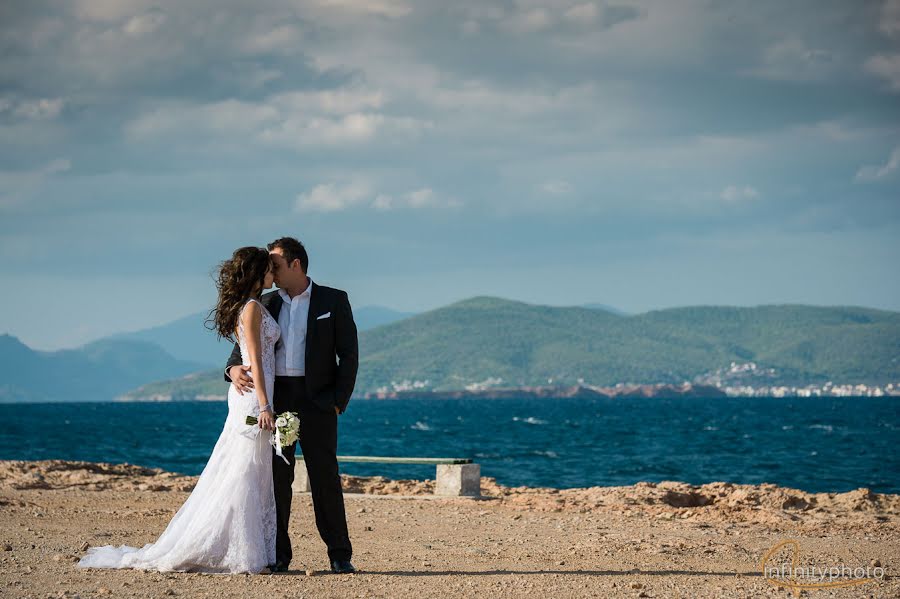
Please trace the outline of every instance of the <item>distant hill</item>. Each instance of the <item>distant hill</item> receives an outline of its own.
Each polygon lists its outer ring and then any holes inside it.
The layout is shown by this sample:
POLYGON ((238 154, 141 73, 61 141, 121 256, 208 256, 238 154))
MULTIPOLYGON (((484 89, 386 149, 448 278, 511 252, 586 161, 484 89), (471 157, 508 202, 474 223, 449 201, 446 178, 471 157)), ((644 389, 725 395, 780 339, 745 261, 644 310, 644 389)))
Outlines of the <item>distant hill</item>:
MULTIPOLYGON (((231 351, 232 343, 225 341, 218 341, 214 332, 206 328, 204 324, 207 314, 203 312, 187 316, 163 325, 134 332, 120 334, 105 338, 109 340, 134 340, 153 343, 159 346, 172 356, 180 360, 195 362, 211 367, 224 363, 231 351)), ((365 306, 354 310, 354 318, 360 332, 397 321, 412 315, 379 306, 365 306)))
POLYGON ((103 340, 86 345, 78 349, 53 352, 41 352, 30 349, 16 338, 9 335, 0 335, 0 362, 3 372, 0 387, 0 402, 25 401, 67 401, 110 400, 128 390, 151 381, 179 376, 203 368, 202 364, 177 360, 154 344, 131 340, 103 340))
MULTIPOLYGON (((361 361, 357 392, 362 393, 405 381, 426 383, 425 389, 454 390, 493 379, 503 386, 570 385, 582 380, 585 384, 612 385, 619 383, 679 383, 737 362, 754 361, 763 368, 775 368, 774 383, 799 384, 828 381, 878 383, 900 380, 900 313, 863 308, 776 305, 747 308, 708 306, 665 309, 629 316, 586 307, 547 307, 489 297, 476 297, 367 331, 360 335, 361 361)), ((151 384, 131 394, 134 398, 156 393, 181 398, 225 393, 220 369, 186 379, 151 384)))
POLYGON ((590 309, 602 310, 607 311, 620 316, 629 316, 630 314, 624 311, 609 305, 597 303, 591 303, 585 304, 582 307, 590 309))
POLYGON ((359 331, 367 331, 374 328, 396 322, 415 315, 415 313, 396 311, 392 309, 380 306, 365 306, 358 308, 353 308, 353 315, 359 331))

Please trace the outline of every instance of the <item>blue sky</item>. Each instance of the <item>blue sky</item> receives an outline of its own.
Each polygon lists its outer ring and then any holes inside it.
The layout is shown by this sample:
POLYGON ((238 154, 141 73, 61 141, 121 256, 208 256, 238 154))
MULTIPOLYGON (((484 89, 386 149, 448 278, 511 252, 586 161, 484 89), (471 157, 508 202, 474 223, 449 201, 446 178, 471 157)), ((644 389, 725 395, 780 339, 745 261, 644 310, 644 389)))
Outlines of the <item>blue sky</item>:
POLYGON ((235 248, 293 234, 309 247, 313 279, 349 290, 352 303, 420 311, 483 293, 555 306, 599 302, 633 312, 680 305, 796 303, 858 305, 900 310, 900 281, 896 267, 900 235, 900 1, 648 1, 612 3, 575 0, 297 0, 157 2, 138 0, 52 1, 5 1, 0 9, 0 328, 41 349, 71 347, 108 334, 160 324, 209 307, 215 298, 209 272, 235 248))

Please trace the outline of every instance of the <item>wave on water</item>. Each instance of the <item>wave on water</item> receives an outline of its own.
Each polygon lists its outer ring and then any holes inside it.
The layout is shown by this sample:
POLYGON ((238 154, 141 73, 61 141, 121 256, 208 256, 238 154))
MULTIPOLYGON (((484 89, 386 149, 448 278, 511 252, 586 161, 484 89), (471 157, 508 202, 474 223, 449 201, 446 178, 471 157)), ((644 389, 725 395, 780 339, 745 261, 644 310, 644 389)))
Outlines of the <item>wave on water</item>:
POLYGON ((557 458, 558 454, 551 450, 535 450, 531 452, 534 456, 535 455, 543 456, 551 458, 557 458))
POLYGON ((809 429, 818 429, 823 430, 829 433, 833 432, 833 426, 829 424, 813 424, 808 426, 809 429))
POLYGON ((517 416, 513 417, 513 421, 521 422, 534 425, 540 425, 547 424, 547 421, 543 420, 530 416, 524 419, 517 416))
POLYGON ((417 420, 414 424, 409 427, 414 430, 424 431, 428 431, 432 430, 430 426, 426 423, 417 420))

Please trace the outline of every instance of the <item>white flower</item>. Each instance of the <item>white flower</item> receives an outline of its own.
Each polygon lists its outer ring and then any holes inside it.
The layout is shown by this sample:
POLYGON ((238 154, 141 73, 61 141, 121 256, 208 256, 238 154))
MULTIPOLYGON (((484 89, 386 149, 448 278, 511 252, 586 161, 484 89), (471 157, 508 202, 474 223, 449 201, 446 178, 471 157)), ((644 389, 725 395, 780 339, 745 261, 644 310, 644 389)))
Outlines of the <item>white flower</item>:
POLYGON ((287 426, 287 421, 284 417, 280 417, 276 419, 275 425, 280 428, 287 426))

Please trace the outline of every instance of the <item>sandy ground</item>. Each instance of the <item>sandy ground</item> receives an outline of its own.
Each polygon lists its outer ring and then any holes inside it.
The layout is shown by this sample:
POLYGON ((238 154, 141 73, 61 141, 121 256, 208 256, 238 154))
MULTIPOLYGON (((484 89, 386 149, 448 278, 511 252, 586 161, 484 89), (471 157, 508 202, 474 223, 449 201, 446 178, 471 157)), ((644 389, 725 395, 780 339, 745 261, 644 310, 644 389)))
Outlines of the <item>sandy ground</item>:
MULTIPOLYGON (((0 463, 0 597, 56 598, 89 597, 307 598, 352 597, 514 597, 793 597, 791 588, 772 584, 759 565, 766 551, 781 540, 797 539, 800 547, 799 565, 867 567, 875 577, 858 586, 802 591, 807 597, 900 597, 900 583, 894 573, 900 558, 900 495, 880 495, 863 489, 841 494, 811 494, 772 485, 735 485, 717 482, 698 487, 676 482, 563 490, 503 487, 485 477, 482 499, 433 497, 433 481, 391 481, 381 478, 345 477, 345 500, 357 574, 330 574, 324 546, 317 533, 309 494, 295 494, 291 527, 295 558, 290 573, 271 575, 235 575, 77 570, 73 564, 89 545, 118 544, 140 545, 154 541, 189 493, 195 479, 135 466, 53 461, 0 463)), ((775 566, 790 559, 784 548, 769 562, 775 566)))

